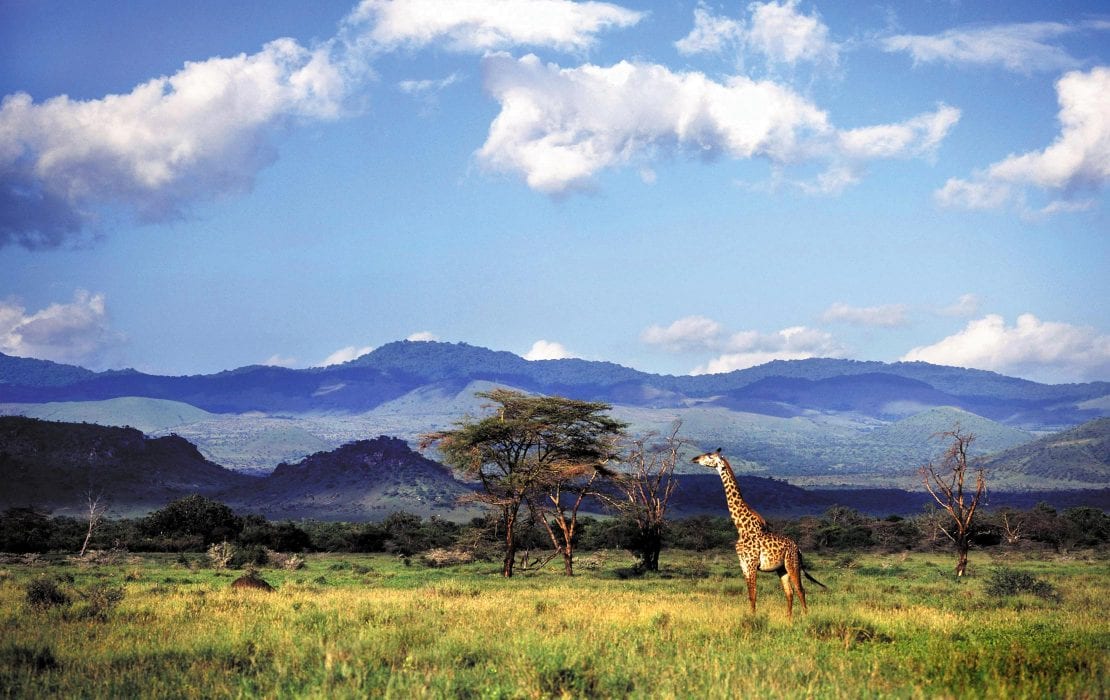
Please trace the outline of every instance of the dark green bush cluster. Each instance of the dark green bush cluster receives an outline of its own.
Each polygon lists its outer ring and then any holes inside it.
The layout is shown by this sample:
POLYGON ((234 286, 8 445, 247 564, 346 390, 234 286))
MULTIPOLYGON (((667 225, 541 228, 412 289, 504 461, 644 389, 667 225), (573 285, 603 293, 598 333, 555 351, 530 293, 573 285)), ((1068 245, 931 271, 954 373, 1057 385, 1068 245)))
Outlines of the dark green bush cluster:
POLYGON ((1004 597, 1022 594, 1030 594, 1047 600, 1058 601, 1060 597, 1058 591, 1048 582, 1037 578, 1029 573, 1006 568, 999 568, 992 572, 990 579, 986 583, 985 591, 988 596, 995 597, 1004 597))
POLYGON ((114 608, 123 600, 125 593, 123 588, 104 584, 95 584, 83 589, 72 589, 72 595, 61 588, 57 579, 43 577, 30 581, 26 587, 26 602, 31 609, 40 612, 55 608, 67 608, 67 614, 82 619, 106 620, 114 608), (78 605, 73 605, 75 596, 78 600, 78 605))
MULTIPOLYGON (((234 545, 233 567, 267 564, 267 552, 390 552, 407 558, 432 549, 465 549, 480 559, 500 557, 502 532, 490 518, 477 518, 466 524, 398 512, 375 524, 318 521, 274 522, 257 515, 239 516, 222 503, 197 495, 181 498, 141 519, 103 520, 90 543, 90 549, 171 552, 203 552, 213 544, 226 541, 234 545)), ((908 517, 894 515, 879 519, 839 505, 818 516, 804 516, 793 520, 770 519, 770 528, 794 539, 805 552, 874 550, 889 552, 950 548, 950 543, 937 528, 947 516, 939 511, 908 517)), ((1044 503, 1028 510, 983 511, 977 522, 976 547, 1002 546, 1025 549, 1107 548, 1110 544, 1110 516, 1095 507, 1076 507, 1059 512, 1044 503)), ((0 513, 0 552, 20 553, 75 552, 81 547, 88 523, 75 518, 49 516, 30 508, 12 508, 0 513)), ((703 551, 731 548, 737 535, 729 517, 698 515, 666 522, 664 548, 703 551)), ((634 524, 626 517, 598 518, 581 516, 574 544, 579 552, 612 549, 639 551, 639 534, 634 524)), ((517 524, 520 549, 549 549, 551 540, 541 522, 517 524)))
POLYGON ((80 619, 92 619, 105 621, 118 604, 123 600, 125 593, 123 587, 116 587, 103 584, 96 584, 84 590, 79 590, 78 594, 82 599, 82 603, 75 612, 80 619))
POLYGON ((38 578, 28 583, 26 589, 26 601, 31 608, 38 610, 44 610, 55 607, 69 605, 71 601, 68 595, 59 588, 57 581, 49 578, 38 578))

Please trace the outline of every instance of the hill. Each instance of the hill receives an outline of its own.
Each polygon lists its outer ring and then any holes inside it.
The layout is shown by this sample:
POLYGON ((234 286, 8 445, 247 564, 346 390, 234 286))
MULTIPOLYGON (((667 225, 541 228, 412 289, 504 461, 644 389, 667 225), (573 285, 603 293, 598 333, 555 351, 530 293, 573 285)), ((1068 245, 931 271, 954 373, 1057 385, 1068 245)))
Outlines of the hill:
POLYGON ((186 403, 139 397, 123 397, 92 402, 51 402, 40 404, 12 404, 0 405, 0 415, 17 415, 61 422, 86 422, 109 426, 134 427, 147 434, 166 432, 175 427, 212 419, 214 415, 186 403))
POLYGON ((396 511, 404 511, 424 516, 465 517, 477 515, 478 511, 459 504, 458 499, 471 491, 455 479, 450 470, 410 449, 403 440, 382 436, 375 439, 352 442, 332 451, 316 453, 294 464, 280 464, 270 475, 247 487, 225 494, 226 499, 241 509, 264 514, 272 518, 311 518, 358 521, 379 520, 396 511))
MULTIPOLYGON (((473 487, 456 480, 447 468, 410 449, 404 440, 386 436, 348 443, 334 450, 318 452, 295 463, 282 463, 267 477, 243 476, 205 460, 196 447, 180 436, 148 438, 135 429, 43 421, 21 417, 0 418, 0 508, 32 506, 56 513, 81 516, 87 493, 100 494, 109 502, 111 516, 140 516, 186 494, 197 493, 225 502, 241 513, 260 513, 272 519, 315 518, 329 520, 374 521, 399 511, 466 521, 481 511, 459 502, 473 487)), ((876 515, 917 513, 927 498, 921 489, 811 490, 750 472, 760 466, 736 459, 737 475, 746 498, 766 517, 793 517, 820 514, 834 505, 845 505, 876 515)), ((728 515, 718 475, 701 471, 681 474, 670 511, 677 517, 701 514, 728 515)), ((991 506, 1015 505, 1026 508, 1042 500, 1063 507, 1079 504, 1110 507, 1110 490, 1003 493, 992 475, 991 506)), ((1096 461, 1091 467, 1099 475, 1107 471, 1106 420, 1043 443, 1046 449, 1075 449, 1096 461)))
POLYGON ((989 471, 993 482, 1001 484, 1033 484, 1042 488, 1074 488, 1078 485, 1099 484, 1110 487, 1110 418, 1101 418, 1071 429, 1002 451, 985 460, 984 465, 989 471))
POLYGON ((100 494, 109 502, 113 514, 126 515, 144 512, 161 506, 178 497, 194 493, 215 497, 246 482, 247 477, 240 476, 206 460, 191 443, 177 436, 150 438, 134 428, 109 427, 87 424, 47 422, 23 417, 0 416, 0 483, 5 484, 0 494, 0 507, 34 506, 61 513, 79 513, 84 507, 87 493, 100 494))

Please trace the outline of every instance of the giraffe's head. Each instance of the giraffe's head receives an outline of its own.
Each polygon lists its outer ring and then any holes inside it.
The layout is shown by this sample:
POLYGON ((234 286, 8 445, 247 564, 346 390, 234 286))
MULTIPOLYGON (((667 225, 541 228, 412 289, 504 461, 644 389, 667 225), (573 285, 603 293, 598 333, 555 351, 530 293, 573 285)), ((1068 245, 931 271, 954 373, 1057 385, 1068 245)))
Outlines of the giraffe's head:
POLYGON ((721 453, 721 447, 714 452, 709 452, 693 458, 691 462, 696 463, 708 468, 716 469, 722 466, 727 466, 727 462, 721 453))

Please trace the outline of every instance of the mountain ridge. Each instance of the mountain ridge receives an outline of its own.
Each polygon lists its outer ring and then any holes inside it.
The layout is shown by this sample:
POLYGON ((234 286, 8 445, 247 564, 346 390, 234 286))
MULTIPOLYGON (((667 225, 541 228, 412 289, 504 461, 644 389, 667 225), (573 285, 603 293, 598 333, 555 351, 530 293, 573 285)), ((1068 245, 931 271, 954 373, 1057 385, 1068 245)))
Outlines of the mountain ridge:
MULTIPOLYGON (((296 369, 255 365, 212 374, 175 377, 145 374, 131 370, 94 373, 81 368, 0 354, 0 402, 19 403, 95 400, 134 396, 181 401, 213 413, 338 411, 352 413, 370 410, 428 383, 456 380, 499 381, 524 390, 623 404, 666 407, 697 400, 786 402, 773 395, 755 397, 757 387, 777 384, 783 392, 792 380, 796 387, 806 385, 808 398, 825 397, 812 408, 828 408, 830 399, 867 382, 902 385, 904 391, 968 410, 993 419, 1045 429, 1059 429, 1105 415, 1098 400, 1110 395, 1110 382, 1047 385, 985 371, 906 362, 890 363, 822 358, 780 360, 723 374, 689 376, 655 375, 608 362, 573 359, 530 361, 513 354, 460 343, 396 341, 343 364, 320 368, 296 369)), ((876 415, 881 407, 871 406, 868 415, 876 415)))

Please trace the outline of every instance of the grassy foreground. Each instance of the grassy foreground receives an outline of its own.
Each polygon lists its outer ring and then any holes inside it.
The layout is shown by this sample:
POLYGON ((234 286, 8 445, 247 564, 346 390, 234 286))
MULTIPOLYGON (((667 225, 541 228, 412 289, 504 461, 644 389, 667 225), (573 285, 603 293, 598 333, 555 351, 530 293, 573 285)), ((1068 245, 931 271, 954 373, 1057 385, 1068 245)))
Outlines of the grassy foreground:
POLYGON ((79 566, 66 561, 0 564, 0 694, 6 697, 633 697, 974 697, 997 698, 1108 697, 1110 626, 1104 603, 1110 593, 1110 563, 1105 559, 995 559, 973 552, 968 578, 958 582, 950 574, 953 558, 919 554, 806 558, 830 591, 810 587, 810 615, 787 621, 781 588, 773 575, 761 575, 758 614, 748 613, 745 588, 733 556, 663 552, 663 574, 628 578, 628 555, 616 553, 580 557, 580 574, 570 580, 551 570, 502 581, 495 563, 434 570, 381 555, 315 555, 301 571, 262 571, 277 592, 235 591, 228 584, 239 573, 190 568, 171 556, 134 558, 113 566, 79 566), (1054 587, 1058 597, 988 594, 986 582, 1001 567, 1029 573, 1054 587), (43 578, 57 581, 72 603, 36 609, 27 604, 28 585, 43 578), (94 593, 120 588, 124 597, 113 606, 94 593))

